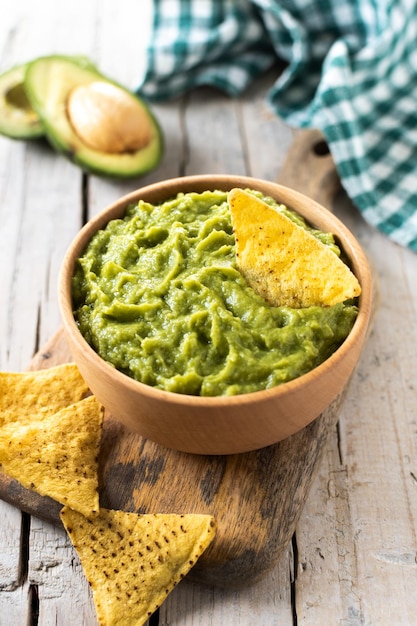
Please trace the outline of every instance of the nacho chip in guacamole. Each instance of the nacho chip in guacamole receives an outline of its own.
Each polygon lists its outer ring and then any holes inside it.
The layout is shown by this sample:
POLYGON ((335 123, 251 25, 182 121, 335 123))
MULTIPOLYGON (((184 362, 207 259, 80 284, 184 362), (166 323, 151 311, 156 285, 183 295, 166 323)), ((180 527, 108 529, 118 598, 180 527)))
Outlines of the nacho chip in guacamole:
POLYGON ((252 288, 274 306, 286 306, 296 308, 302 308, 312 306, 331 306, 360 295, 361 289, 358 281, 352 272, 330 247, 322 242, 306 229, 297 224, 284 214, 249 192, 236 188, 229 192, 228 197, 236 243, 236 250, 238 267, 252 288))

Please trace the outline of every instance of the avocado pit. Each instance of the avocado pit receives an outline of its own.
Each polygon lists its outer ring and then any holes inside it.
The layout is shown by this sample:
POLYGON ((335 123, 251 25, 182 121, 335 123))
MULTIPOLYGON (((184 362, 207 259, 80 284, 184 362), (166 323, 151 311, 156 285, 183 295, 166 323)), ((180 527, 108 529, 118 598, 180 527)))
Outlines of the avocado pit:
POLYGON ((131 153, 140 150, 149 144, 152 138, 152 129, 147 112, 138 100, 132 95, 108 82, 100 81, 95 81, 86 85, 78 85, 70 91, 66 105, 67 115, 74 132, 87 145, 94 150, 111 154, 131 153))
POLYGON ((32 125, 35 126, 39 124, 39 118, 37 114, 31 106, 24 89, 23 83, 18 82, 18 83, 12 85, 5 93, 5 103, 9 106, 11 111, 13 111, 16 118, 20 116, 28 126, 32 125))
POLYGON ((17 108, 23 110, 31 112, 37 117, 32 108, 27 97, 22 83, 18 82, 19 83, 12 84, 5 94, 5 99, 8 104, 17 108))

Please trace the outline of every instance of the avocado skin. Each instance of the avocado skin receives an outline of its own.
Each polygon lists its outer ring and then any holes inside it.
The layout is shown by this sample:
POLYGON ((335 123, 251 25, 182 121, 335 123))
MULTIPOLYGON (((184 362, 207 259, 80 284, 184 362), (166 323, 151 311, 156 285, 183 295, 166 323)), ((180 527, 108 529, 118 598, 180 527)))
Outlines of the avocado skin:
POLYGON ((24 79, 26 70, 28 63, 17 65, 0 75, 0 134, 13 139, 35 139, 43 136, 44 132, 42 124, 38 116, 31 106, 26 93, 24 85, 24 79))
POLYGON ((105 76, 92 64, 81 64, 70 57, 59 55, 52 55, 39 58, 27 64, 25 76, 25 89, 32 107, 39 117, 46 137, 53 148, 87 172, 117 178, 132 178, 143 174, 157 167, 163 153, 163 136, 158 121, 144 101, 121 85, 105 76), (75 133, 66 114, 66 102, 71 89, 81 84, 86 85, 95 81, 106 81, 127 92, 139 101, 145 110, 152 127, 152 140, 146 147, 135 152, 119 154, 110 154, 98 151, 86 145, 75 133))

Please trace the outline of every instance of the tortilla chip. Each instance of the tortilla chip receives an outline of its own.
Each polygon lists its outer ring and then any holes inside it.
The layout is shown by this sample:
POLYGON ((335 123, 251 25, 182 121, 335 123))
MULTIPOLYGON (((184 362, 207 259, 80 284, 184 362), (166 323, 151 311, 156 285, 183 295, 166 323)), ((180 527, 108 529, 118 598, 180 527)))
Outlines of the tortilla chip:
POLYGON ((80 400, 87 394, 88 388, 77 367, 73 362, 47 369, 35 371, 17 372, 0 372, 0 425, 17 420, 21 423, 25 421, 30 422, 35 415, 40 416, 50 415, 62 408, 80 400))
POLYGON ((87 516, 97 515, 99 510, 98 479, 98 456, 100 444, 103 415, 103 408, 94 396, 90 396, 51 415, 33 414, 32 422, 28 422, 25 415, 21 423, 16 419, 0 427, 0 469, 20 482, 23 486, 36 492, 43 496, 47 495, 64 505, 68 505, 87 516))
POLYGON ((237 188, 229 192, 228 197, 236 243, 237 264, 248 283, 257 293, 274 306, 284 306, 299 308, 317 305, 322 306, 331 306, 335 304, 360 295, 361 290, 358 280, 347 266, 334 252, 331 248, 319 240, 310 232, 252 194, 237 188))
POLYGON ((89 521, 65 506, 61 513, 61 519, 78 554, 87 579, 91 586, 99 624, 107 626, 139 626, 145 623, 152 613, 158 608, 181 579, 185 576, 214 538, 216 527, 214 518, 209 515, 141 514, 102 509, 99 516, 89 521))

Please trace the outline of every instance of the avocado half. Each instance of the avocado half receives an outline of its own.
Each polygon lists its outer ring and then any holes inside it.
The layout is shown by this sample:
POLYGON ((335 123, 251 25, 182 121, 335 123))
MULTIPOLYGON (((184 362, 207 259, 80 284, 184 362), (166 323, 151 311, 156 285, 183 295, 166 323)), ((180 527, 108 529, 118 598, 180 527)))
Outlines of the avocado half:
POLYGON ((157 121, 146 104, 139 98, 124 87, 101 74, 94 66, 81 65, 69 57, 54 55, 40 58, 28 63, 24 80, 25 90, 31 105, 40 119, 44 133, 52 146, 86 171, 122 178, 130 178, 144 173, 156 167, 161 158, 163 149, 162 134, 157 121), (123 124, 124 111, 119 115, 118 100, 114 102, 113 109, 108 106, 103 119, 99 97, 94 89, 97 85, 102 90, 116 93, 130 110, 136 110, 147 131, 145 144, 137 146, 133 142, 124 149, 119 146, 114 150, 100 147, 86 141, 85 133, 80 133, 81 125, 75 124, 71 112, 70 104, 74 93, 80 93, 87 88, 87 93, 95 95, 92 107, 90 98, 77 98, 77 103, 86 101, 86 105, 82 111, 83 115, 77 112, 77 120, 82 117, 83 124, 82 129, 88 134, 89 130, 95 128, 97 136, 115 133, 118 117, 123 124), (97 131, 97 121, 103 125, 102 133, 99 125, 97 131))
POLYGON ((27 97, 24 85, 24 80, 27 64, 22 64, 12 68, 0 76, 0 133, 8 137, 16 139, 32 139, 41 137, 44 133, 42 124, 38 115, 32 107, 27 97))

